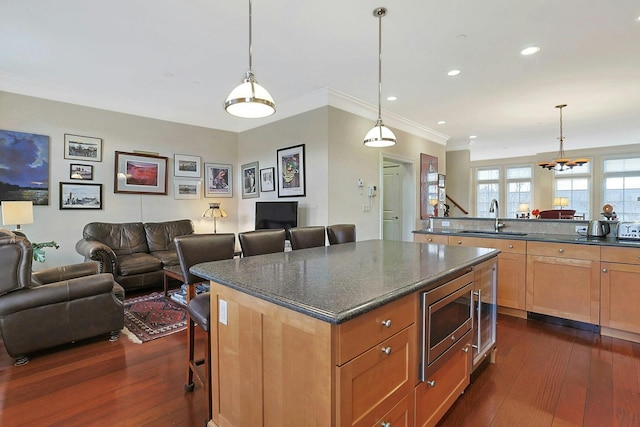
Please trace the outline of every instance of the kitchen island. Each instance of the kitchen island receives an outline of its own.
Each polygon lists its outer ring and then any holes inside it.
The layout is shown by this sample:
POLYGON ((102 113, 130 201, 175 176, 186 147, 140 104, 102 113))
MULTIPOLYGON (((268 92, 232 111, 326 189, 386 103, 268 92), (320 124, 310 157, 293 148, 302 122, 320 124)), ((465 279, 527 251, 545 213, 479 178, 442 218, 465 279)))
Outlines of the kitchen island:
MULTIPOLYGON (((233 426, 373 425, 378 420, 405 420, 406 425, 414 425, 414 389, 418 388, 419 340, 421 329, 419 298, 420 293, 471 270, 474 266, 496 257, 499 250, 391 241, 371 240, 325 247, 199 264, 191 268, 192 272, 211 281, 212 382, 214 415, 210 425, 233 426)), ((469 359, 465 358, 462 369, 469 373, 469 359)))

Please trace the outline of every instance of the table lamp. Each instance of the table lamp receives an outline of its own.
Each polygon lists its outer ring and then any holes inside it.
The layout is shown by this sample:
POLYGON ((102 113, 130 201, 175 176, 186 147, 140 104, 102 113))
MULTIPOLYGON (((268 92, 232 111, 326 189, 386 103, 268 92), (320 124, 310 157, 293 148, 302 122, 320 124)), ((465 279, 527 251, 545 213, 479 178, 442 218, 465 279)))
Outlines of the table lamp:
POLYGON ((524 203, 520 203, 518 208, 519 218, 528 218, 529 216, 529 204, 524 203))
POLYGON ((33 201, 2 201, 1 207, 2 213, 3 225, 16 225, 15 231, 22 232, 21 224, 31 224, 34 222, 33 217, 33 201))
POLYGON ((217 218, 224 218, 228 217, 227 212, 220 208, 220 203, 214 202, 209 203, 209 208, 203 212, 202 217, 206 219, 213 219, 214 223, 214 234, 217 233, 217 218))
POLYGON ((563 206, 564 207, 565 207, 569 206, 568 199, 567 197, 555 197, 554 200, 554 206, 559 206, 562 211, 563 206))

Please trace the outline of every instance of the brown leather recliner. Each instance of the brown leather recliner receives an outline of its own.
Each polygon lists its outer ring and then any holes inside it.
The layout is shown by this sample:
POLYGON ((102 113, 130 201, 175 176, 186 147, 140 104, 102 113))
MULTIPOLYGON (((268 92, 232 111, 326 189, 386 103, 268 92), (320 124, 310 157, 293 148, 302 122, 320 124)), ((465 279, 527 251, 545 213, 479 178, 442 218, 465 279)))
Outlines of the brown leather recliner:
POLYGON ((133 222, 129 223, 117 223, 95 222, 86 224, 83 230, 83 238, 76 243, 76 251, 84 257, 85 261, 94 260, 100 263, 100 272, 112 273, 116 281, 127 290, 134 290, 162 285, 164 277, 163 269, 167 266, 177 266, 179 262, 173 239, 177 236, 194 234, 194 227, 192 221, 187 219, 152 223, 133 222))
POLYGON ((110 273, 98 273, 98 262, 89 262, 31 272, 33 256, 31 244, 26 238, 0 228, 0 330, 7 353, 15 359, 15 365, 28 363, 28 353, 108 333, 111 340, 117 340, 124 325, 124 291, 110 273))

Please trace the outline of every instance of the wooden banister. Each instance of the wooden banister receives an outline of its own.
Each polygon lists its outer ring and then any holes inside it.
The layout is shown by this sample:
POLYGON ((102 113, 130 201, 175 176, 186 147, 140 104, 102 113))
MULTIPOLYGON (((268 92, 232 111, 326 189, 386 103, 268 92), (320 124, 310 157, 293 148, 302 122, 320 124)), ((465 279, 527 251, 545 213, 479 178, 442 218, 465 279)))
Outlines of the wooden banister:
POLYGON ((454 200, 448 195, 446 195, 446 199, 447 199, 453 203, 453 205, 463 212, 464 214, 468 214, 470 213, 466 210, 454 200))

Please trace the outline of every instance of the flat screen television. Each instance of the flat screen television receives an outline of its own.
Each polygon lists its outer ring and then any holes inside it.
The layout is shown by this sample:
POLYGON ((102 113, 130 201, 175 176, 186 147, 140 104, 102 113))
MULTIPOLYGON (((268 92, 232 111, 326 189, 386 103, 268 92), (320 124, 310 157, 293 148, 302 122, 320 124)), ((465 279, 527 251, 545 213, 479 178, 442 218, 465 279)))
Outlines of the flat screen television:
POLYGON ((255 229, 276 229, 283 228, 288 231, 289 228, 293 227, 297 227, 298 207, 298 201, 276 202, 271 202, 265 201, 263 202, 256 202, 255 223, 255 229))

